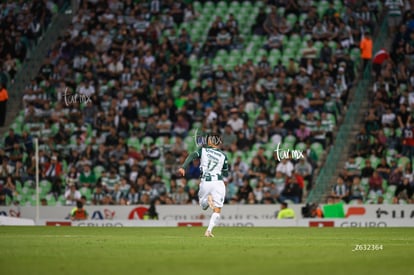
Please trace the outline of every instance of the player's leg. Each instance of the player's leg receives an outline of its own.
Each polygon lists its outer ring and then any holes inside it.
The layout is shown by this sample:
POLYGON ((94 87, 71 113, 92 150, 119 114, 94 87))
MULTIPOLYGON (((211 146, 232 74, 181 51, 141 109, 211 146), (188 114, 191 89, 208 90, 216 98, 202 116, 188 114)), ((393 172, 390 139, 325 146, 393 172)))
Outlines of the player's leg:
POLYGON ((199 203, 203 210, 207 210, 209 207, 208 197, 208 193, 206 189, 206 185, 202 180, 200 183, 198 197, 199 195, 199 203))
POLYGON ((214 210, 215 206, 213 196, 210 194, 208 194, 207 198, 207 202, 209 207, 214 210))
POLYGON ((212 200, 213 208, 213 213, 210 219, 209 225, 205 233, 205 236, 210 237, 215 237, 212 233, 213 229, 217 224, 220 218, 221 208, 223 207, 225 195, 225 186, 223 182, 221 181, 217 181, 211 185, 215 187, 214 188, 211 192, 208 197, 211 202, 212 200))
POLYGON ((214 235, 212 233, 213 229, 217 224, 220 218, 221 208, 216 207, 213 209, 213 213, 210 219, 208 227, 205 233, 205 236, 208 237, 214 237, 214 235))

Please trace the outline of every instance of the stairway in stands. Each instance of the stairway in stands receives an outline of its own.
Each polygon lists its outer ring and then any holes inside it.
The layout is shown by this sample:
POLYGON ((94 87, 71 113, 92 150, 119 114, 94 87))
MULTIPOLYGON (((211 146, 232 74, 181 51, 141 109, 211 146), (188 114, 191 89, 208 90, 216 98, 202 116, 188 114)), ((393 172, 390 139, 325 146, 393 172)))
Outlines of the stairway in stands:
MULTIPOLYGON (((335 183, 337 178, 342 171, 348 158, 352 153, 355 137, 363 124, 365 114, 368 109, 369 103, 368 95, 371 88, 371 67, 370 64, 357 80, 356 85, 351 94, 349 100, 350 104, 340 127, 336 133, 335 142, 329 152, 324 165, 319 172, 315 181, 315 186, 307 198, 307 203, 325 203, 332 187, 335 183)), ((383 48, 390 48, 390 38, 387 31, 388 27, 388 18, 384 15, 382 23, 379 27, 376 37, 374 39, 374 53, 383 48)))
POLYGON ((6 123, 4 127, 0 127, 0 136, 3 136, 8 130, 9 125, 13 122, 20 112, 24 112, 22 102, 22 100, 24 89, 37 74, 47 53, 50 49, 50 47, 57 39, 63 30, 67 29, 71 22, 72 16, 72 12, 68 12, 68 7, 63 7, 60 11, 55 14, 49 27, 40 39, 38 43, 31 51, 29 56, 22 65, 22 67, 16 75, 14 83, 8 84, 9 102, 8 100, 6 123))

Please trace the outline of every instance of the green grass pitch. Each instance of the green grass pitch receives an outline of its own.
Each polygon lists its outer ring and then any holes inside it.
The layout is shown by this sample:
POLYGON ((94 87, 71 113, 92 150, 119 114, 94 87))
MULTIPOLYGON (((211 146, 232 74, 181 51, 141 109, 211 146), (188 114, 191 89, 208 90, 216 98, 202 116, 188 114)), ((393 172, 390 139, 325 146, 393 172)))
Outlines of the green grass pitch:
POLYGON ((406 228, 255 228, 219 227, 215 229, 216 238, 206 238, 202 236, 204 229, 199 227, 163 228, 104 228, 82 227, 0 227, 0 274, 158 274, 202 275, 207 274, 338 274, 414 274, 414 230, 406 228), (382 245, 382 250, 352 251, 357 244, 366 245, 382 245))

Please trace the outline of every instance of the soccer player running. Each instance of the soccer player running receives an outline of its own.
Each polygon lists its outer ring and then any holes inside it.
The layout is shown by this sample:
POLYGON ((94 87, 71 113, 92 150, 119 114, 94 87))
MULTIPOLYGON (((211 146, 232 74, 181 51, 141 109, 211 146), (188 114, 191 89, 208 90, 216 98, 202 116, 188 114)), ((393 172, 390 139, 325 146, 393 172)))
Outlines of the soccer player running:
POLYGON ((190 154, 178 171, 181 176, 185 176, 185 170, 194 159, 199 158, 200 160, 201 179, 200 183, 198 197, 199 195, 199 203, 203 210, 207 210, 209 207, 214 211, 210 219, 209 225, 204 235, 207 237, 215 237, 212 233, 214 227, 220 218, 221 209, 223 206, 226 190, 223 178, 224 177, 228 176, 228 163, 226 154, 219 149, 219 145, 221 144, 221 139, 219 135, 215 134, 211 134, 207 136, 207 147, 201 147, 196 151, 190 154))

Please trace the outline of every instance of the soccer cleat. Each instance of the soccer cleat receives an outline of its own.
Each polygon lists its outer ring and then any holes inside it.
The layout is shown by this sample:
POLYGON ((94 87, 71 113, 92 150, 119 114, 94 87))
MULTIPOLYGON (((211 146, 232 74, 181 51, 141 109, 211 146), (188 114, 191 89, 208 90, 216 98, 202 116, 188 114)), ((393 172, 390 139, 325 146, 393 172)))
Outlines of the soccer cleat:
POLYGON ((207 230, 204 235, 206 237, 214 237, 214 236, 211 232, 207 230))
POLYGON ((209 208, 209 204, 206 202, 204 203, 202 203, 202 210, 204 210, 204 211, 208 209, 209 208))
POLYGON ((208 195, 208 204, 211 209, 214 209, 215 208, 213 200, 212 195, 208 195))

